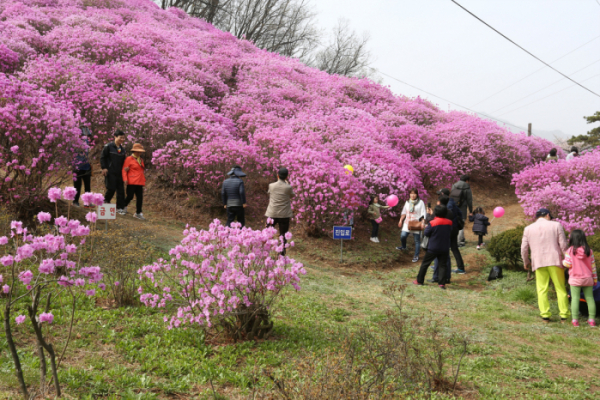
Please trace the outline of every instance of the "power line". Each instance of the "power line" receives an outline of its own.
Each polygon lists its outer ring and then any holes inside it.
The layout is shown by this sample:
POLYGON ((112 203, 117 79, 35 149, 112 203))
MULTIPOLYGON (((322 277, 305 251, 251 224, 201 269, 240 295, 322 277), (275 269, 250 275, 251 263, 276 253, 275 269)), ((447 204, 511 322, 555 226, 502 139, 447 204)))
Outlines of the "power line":
POLYGON ((377 69, 373 68, 372 69, 390 78, 408 86, 432 96, 452 104, 454 105, 472 112, 476 114, 479 114, 491 119, 524 131, 528 130, 526 129, 496 118, 482 112, 479 112, 459 104, 424 90, 417 87, 401 80, 385 73, 377 69))
MULTIPOLYGON (((564 80, 564 78, 561 78, 553 83, 542 88, 519 99, 511 103, 491 112, 495 113, 521 101, 548 88, 549 87, 554 85, 564 80)), ((599 62, 600 62, 600 58, 592 63, 578 70, 573 72, 572 74, 575 74, 599 62)))
MULTIPOLYGON (((540 101, 559 93, 576 86, 577 85, 572 85, 568 87, 552 93, 546 96, 521 106, 509 111, 505 112, 499 115, 503 115, 511 113, 522 108, 540 101)), ((600 76, 600 74, 598 74, 584 80, 582 81, 585 82, 599 76, 600 76)))
MULTIPOLYGON (((475 104, 471 105, 472 108, 484 102, 502 92, 510 88, 540 71, 546 68, 546 66, 543 66, 530 74, 526 76, 504 88, 496 92, 475 104)), ((585 46, 595 40, 600 38, 600 36, 598 36, 585 43, 571 51, 556 59, 550 63, 554 63, 571 54, 577 50, 585 46)))
POLYGON ((521 49, 534 58, 561 75, 591 93, 600 98, 600 94, 597 93, 579 83, 571 78, 550 65, 524 48, 490 25, 484 21, 476 15, 464 7, 454 0, 450 0, 465 11, 497 33, 513 44, 521 49))

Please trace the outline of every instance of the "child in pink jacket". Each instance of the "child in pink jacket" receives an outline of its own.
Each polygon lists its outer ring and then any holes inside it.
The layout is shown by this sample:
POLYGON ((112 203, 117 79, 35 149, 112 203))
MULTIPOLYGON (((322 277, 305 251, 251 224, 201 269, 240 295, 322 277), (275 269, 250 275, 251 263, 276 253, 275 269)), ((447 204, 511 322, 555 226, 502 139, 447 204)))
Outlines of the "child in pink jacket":
POLYGON ((578 319, 581 290, 583 290, 584 296, 588 306, 589 314, 588 323, 590 327, 595 327, 596 304, 593 295, 593 287, 597 282, 597 275, 594 255, 587 242, 585 234, 582 230, 575 230, 570 234, 569 246, 563 262, 564 267, 569 268, 569 283, 571 290, 571 301, 572 323, 574 327, 579 327, 578 319))

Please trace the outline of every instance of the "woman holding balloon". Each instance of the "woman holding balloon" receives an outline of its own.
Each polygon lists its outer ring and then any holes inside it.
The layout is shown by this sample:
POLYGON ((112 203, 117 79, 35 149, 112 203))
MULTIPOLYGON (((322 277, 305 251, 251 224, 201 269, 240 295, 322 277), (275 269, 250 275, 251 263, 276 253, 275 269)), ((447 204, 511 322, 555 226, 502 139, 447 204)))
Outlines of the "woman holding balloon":
POLYGON ((424 221, 426 214, 426 207, 423 201, 419 197, 418 190, 413 188, 410 192, 410 199, 405 203, 398 226, 402 228, 401 239, 401 247, 396 247, 397 250, 406 250, 408 236, 412 233, 415 241, 415 252, 412 262, 418 262, 420 249, 421 233, 424 228, 424 221))

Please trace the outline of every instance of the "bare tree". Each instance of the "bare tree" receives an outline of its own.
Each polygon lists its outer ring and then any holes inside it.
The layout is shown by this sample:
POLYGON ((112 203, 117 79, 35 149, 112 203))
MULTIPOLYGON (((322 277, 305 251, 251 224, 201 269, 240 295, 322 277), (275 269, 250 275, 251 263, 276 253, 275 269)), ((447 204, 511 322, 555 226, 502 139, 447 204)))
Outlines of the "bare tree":
POLYGON ((366 47, 370 38, 367 32, 360 36, 351 29, 348 21, 344 19, 340 19, 334 29, 332 41, 321 50, 317 51, 313 59, 309 60, 309 64, 329 73, 349 76, 368 75, 367 68, 370 62, 371 55, 366 47))
POLYGON ((210 23, 214 23, 219 14, 227 10, 230 0, 160 0, 160 8, 167 9, 171 7, 176 7, 182 9, 189 15, 203 19, 210 23))

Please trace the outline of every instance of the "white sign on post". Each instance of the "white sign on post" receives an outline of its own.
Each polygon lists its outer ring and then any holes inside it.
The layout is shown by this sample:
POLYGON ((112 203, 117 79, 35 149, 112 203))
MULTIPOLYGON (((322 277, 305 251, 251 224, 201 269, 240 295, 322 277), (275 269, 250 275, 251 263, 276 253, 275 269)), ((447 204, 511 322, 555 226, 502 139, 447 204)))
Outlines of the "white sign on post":
POLYGON ((97 207, 97 216, 99 220, 103 220, 116 219, 116 204, 103 204, 103 205, 97 207))

